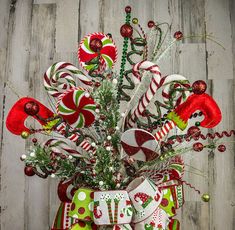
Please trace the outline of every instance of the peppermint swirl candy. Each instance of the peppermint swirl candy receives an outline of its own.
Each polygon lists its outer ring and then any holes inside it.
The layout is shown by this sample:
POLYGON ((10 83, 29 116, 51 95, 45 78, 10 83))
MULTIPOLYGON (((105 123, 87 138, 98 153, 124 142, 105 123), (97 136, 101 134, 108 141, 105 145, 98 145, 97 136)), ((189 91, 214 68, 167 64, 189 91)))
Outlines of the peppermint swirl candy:
POLYGON ((63 118, 71 127, 76 128, 88 127, 89 126, 95 121, 95 112, 96 106, 94 101, 90 96, 88 92, 80 88, 75 88, 66 92, 59 97, 59 100, 57 104, 57 113, 63 117, 63 118))
POLYGON ((91 71, 97 65, 97 62, 91 60, 95 60, 100 55, 98 62, 98 68, 96 71, 97 73, 101 73, 107 70, 112 68, 117 59, 117 49, 112 39, 106 35, 102 33, 94 33, 86 36, 80 43, 80 45, 78 51, 78 57, 80 64, 83 68, 83 69, 87 71, 91 71), (102 47, 97 51, 93 50, 91 46, 91 41, 95 39, 100 40, 102 43, 102 47))
POLYGON ((81 72, 78 68, 73 65, 69 63, 63 62, 58 62, 50 66, 44 75, 44 86, 47 91, 51 96, 56 97, 57 97, 67 90, 76 87, 76 83, 74 78, 78 79, 80 84, 79 85, 85 88, 92 84, 90 77, 81 72))

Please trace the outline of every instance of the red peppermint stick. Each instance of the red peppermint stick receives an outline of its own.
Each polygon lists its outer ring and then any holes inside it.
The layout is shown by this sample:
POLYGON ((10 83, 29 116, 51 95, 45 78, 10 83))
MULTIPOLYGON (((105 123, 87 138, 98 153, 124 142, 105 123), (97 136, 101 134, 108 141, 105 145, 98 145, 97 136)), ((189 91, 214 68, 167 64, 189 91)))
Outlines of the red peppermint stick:
POLYGON ((198 110, 199 110, 203 113, 204 117, 203 121, 200 122, 200 126, 207 128, 212 128, 219 124, 220 120, 221 122, 222 117, 220 109, 217 104, 212 97, 205 93, 200 95, 195 94, 191 95, 186 101, 177 107, 174 111, 170 112, 167 116, 167 118, 171 120, 167 123, 154 135, 157 141, 161 140, 162 139, 168 134, 170 130, 177 126, 179 129, 184 130, 187 126, 188 120, 193 113, 198 110))
MULTIPOLYGON (((158 66, 155 64, 151 62, 147 61, 143 61, 141 62, 136 64, 133 68, 134 82, 136 83, 140 83, 142 79, 141 80, 142 76, 139 71, 148 71, 153 75, 151 79, 151 81, 149 87, 145 93, 141 98, 136 108, 131 112, 131 116, 127 122, 127 126, 132 128, 135 124, 137 118, 142 115, 143 112, 149 104, 151 100, 154 96, 159 88, 165 85, 165 89, 164 89, 162 94, 165 102, 169 100, 170 95, 169 94, 170 89, 169 85, 173 83, 175 83, 175 87, 180 87, 178 86, 183 85, 183 87, 189 88, 190 86, 187 82, 186 78, 180 75, 176 75, 176 74, 171 75, 161 78, 161 74, 158 66)), ((183 99, 181 95, 177 95, 176 102, 177 105, 181 103, 182 99, 183 99)))

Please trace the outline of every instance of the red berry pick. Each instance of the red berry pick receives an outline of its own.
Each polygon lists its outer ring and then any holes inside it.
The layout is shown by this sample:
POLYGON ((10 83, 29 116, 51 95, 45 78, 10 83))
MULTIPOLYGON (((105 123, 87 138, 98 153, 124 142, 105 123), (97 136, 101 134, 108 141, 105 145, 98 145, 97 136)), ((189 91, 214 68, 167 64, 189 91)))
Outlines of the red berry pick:
POLYGON ((126 6, 125 9, 126 14, 127 13, 131 13, 131 7, 130 6, 126 6))
POLYGON ((183 33, 180 31, 178 31, 174 33, 174 38, 177 40, 181 40, 183 37, 183 33))
POLYGON ((199 81, 195 81, 192 85, 192 90, 194 94, 198 94, 198 95, 202 94, 206 91, 207 87, 207 84, 202 80, 197 80, 199 81))
POLYGON ((120 32, 123 38, 124 37, 125 39, 125 37, 130 38, 132 36, 133 32, 133 27, 132 26, 128 24, 125 24, 121 26, 120 31, 120 32))
POLYGON ((218 148, 217 148, 219 152, 225 152, 226 150, 226 146, 224 145, 219 145, 218 148))
POLYGON ((26 166, 24 170, 25 175, 30 176, 34 176, 35 174, 35 173, 32 166, 26 166))
POLYGON ((155 26, 154 20, 153 22, 152 20, 148 22, 148 27, 151 28, 155 26))
POLYGON ((199 137, 201 133, 200 129, 196 126, 193 126, 189 128, 187 132, 187 135, 190 137, 199 137))
POLYGON ((95 38, 91 40, 89 45, 91 50, 95 52, 99 52, 102 48, 103 45, 101 40, 97 38, 95 38))
POLYGON ((32 116, 36 115, 39 111, 39 106, 36 102, 32 101, 29 101, 31 102, 27 102, 24 106, 24 110, 26 114, 27 112, 27 114, 32 116))
POLYGON ((194 151, 199 152, 203 150, 203 144, 199 142, 195 143, 194 142, 193 147, 194 151))

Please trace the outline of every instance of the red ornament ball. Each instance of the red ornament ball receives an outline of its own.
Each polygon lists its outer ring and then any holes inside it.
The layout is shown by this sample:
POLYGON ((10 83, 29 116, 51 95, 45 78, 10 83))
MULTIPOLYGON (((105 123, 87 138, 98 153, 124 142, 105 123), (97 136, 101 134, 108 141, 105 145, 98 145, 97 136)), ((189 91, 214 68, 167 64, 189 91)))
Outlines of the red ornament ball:
POLYGON ((89 46, 92 51, 97 52, 98 52, 102 49, 103 45, 101 40, 97 38, 94 38, 90 40, 89 46))
POLYGON ((33 138, 32 141, 34 144, 37 143, 38 139, 37 141, 37 138, 33 138))
POLYGON ((178 31, 174 33, 174 38, 178 40, 181 40, 183 37, 183 33, 180 31, 178 31))
POLYGON ((132 36, 133 32, 133 27, 132 26, 128 24, 125 24, 121 26, 120 31, 120 32, 123 38, 124 37, 125 39, 125 37, 130 38, 132 36))
POLYGON ((194 151, 198 152, 202 151, 204 147, 202 143, 198 142, 196 143, 194 143, 193 146, 194 151))
POLYGON ((126 6, 125 8, 125 12, 128 13, 132 12, 131 11, 131 7, 130 6, 126 6))
POLYGON ((187 135, 190 137, 199 137, 201 133, 200 129, 196 126, 193 126, 189 128, 187 132, 187 135))
POLYGON ((219 152, 225 152, 226 150, 226 146, 224 145, 219 145, 217 148, 219 152))
POLYGON ((202 80, 197 80, 199 81, 195 81, 192 86, 192 90, 194 94, 198 94, 198 95, 202 94, 206 91, 207 87, 207 84, 202 80))
POLYGON ((24 169, 24 171, 25 175, 30 176, 34 176, 35 174, 35 173, 32 166, 26 166, 24 169))
POLYGON ((27 113, 29 115, 33 116, 37 114, 38 114, 39 110, 39 106, 36 102, 32 101, 29 102, 28 102, 24 105, 24 109, 25 113, 27 113))
POLYGON ((148 27, 151 28, 155 26, 154 20, 153 22, 152 20, 148 22, 148 27))

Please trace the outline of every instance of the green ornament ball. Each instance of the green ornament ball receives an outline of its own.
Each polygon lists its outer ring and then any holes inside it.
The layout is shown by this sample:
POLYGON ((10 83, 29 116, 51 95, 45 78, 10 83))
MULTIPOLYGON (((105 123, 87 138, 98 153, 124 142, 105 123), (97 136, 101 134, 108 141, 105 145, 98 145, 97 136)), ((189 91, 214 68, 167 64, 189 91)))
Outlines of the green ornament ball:
POLYGON ((133 18, 132 21, 133 24, 138 24, 138 19, 137 18, 133 18))
POLYGON ((210 195, 206 193, 201 196, 202 201, 207 202, 209 202, 210 198, 210 195))
POLYGON ((26 131, 24 131, 21 133, 21 137, 24 139, 27 139, 30 135, 30 133, 26 131))

